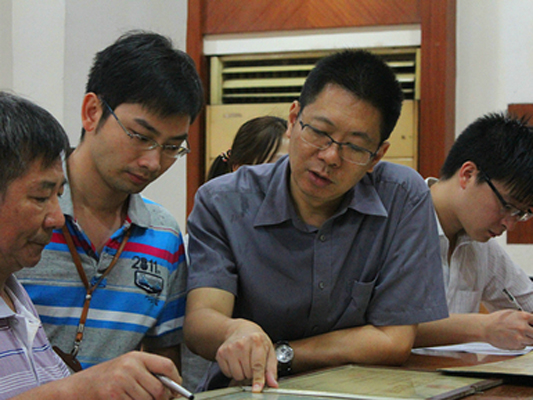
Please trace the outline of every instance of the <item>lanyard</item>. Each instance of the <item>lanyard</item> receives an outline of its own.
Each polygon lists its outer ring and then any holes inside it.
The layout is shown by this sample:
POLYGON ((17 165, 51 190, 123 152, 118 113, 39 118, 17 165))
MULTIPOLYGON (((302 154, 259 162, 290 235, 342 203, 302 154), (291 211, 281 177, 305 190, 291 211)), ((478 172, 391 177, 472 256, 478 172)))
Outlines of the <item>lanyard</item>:
POLYGON ((84 329, 93 293, 101 282, 110 272, 118 260, 131 234, 131 227, 127 230, 124 238, 110 264, 106 270, 97 281, 94 285, 90 286, 88 279, 82 266, 81 260, 77 251, 74 245, 72 237, 65 223, 62 229, 63 234, 65 238, 78 273, 86 289, 86 294, 84 304, 80 318, 71 356, 75 358, 78 353, 83 337, 84 329))

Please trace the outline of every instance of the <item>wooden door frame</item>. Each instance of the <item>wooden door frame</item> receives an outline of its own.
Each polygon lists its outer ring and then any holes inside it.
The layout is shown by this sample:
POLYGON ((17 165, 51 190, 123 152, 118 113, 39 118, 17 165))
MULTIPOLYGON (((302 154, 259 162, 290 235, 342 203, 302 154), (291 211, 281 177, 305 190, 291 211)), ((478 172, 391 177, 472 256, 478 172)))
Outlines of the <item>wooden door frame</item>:
MULTIPOLYGON (((206 90, 206 100, 208 96, 208 74, 206 58, 203 53, 203 37, 207 34, 244 33, 275 31, 289 31, 305 29, 326 29, 346 27, 421 24, 421 90, 418 149, 418 170, 424 177, 437 176, 448 151, 455 139, 455 81, 456 27, 456 0, 338 0, 326 3, 320 0, 188 0, 187 39, 187 52, 195 61, 206 90), (324 3, 329 7, 324 10, 324 3)), ((191 127, 189 140, 192 151, 187 157, 187 216, 192 209, 196 190, 204 182, 205 172, 205 110, 191 127)))

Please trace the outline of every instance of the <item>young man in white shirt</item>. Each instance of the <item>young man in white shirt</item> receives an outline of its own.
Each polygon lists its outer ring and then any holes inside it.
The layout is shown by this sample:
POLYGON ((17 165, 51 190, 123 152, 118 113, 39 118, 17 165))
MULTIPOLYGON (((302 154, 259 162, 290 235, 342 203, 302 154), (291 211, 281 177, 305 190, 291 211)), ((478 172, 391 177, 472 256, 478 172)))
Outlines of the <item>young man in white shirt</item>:
POLYGON ((430 346, 472 342, 486 342, 504 349, 520 349, 533 343, 533 283, 523 270, 514 264, 508 255, 494 239, 532 216, 533 194, 533 128, 526 126, 526 121, 501 114, 490 114, 480 118, 467 127, 453 145, 441 170, 441 179, 427 178, 438 219, 443 271, 450 317, 446 319, 419 324, 415 346, 430 346), (478 313, 482 303, 490 313, 478 313))

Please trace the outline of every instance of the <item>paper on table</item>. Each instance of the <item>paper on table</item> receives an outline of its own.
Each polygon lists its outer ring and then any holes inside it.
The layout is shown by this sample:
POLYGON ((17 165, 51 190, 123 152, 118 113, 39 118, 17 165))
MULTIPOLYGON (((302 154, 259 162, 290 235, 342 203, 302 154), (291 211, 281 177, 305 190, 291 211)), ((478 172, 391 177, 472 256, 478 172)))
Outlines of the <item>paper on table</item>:
POLYGON ((528 354, 502 361, 471 366, 458 367, 444 368, 439 370, 447 373, 464 374, 468 375, 472 374, 476 375, 488 375, 492 377, 500 375, 523 376, 533 376, 533 353, 528 353, 528 354))
POLYGON ((323 392, 342 397, 348 395, 352 395, 361 399, 382 399, 386 398, 405 399, 431 399, 435 400, 456 399, 496 385, 502 382, 492 380, 450 381, 447 376, 435 372, 425 371, 416 371, 390 367, 377 367, 349 365, 341 367, 333 368, 288 378, 279 382, 280 390, 289 389, 318 393, 323 392))
POLYGON ((430 352, 448 352, 452 351, 459 352, 464 352, 481 354, 502 355, 506 355, 513 356, 526 354, 533 350, 533 346, 529 346, 521 350, 506 350, 495 347, 487 343, 481 342, 472 342, 468 343, 455 345, 441 346, 418 348, 412 350, 412 353, 426 355, 430 352))

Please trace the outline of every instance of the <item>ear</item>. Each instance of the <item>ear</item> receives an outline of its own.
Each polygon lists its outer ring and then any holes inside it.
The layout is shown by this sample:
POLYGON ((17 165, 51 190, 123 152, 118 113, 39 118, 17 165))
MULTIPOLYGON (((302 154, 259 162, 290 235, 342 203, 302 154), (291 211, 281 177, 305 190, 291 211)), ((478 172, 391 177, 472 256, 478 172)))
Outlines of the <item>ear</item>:
POLYGON ((457 172, 459 183, 462 189, 465 189, 468 184, 476 183, 476 179, 479 172, 479 170, 474 162, 468 161, 461 166, 457 172))
POLYGON ((368 166, 368 172, 372 172, 375 166, 384 156, 388 150, 390 146, 390 142, 386 141, 381 144, 381 145, 376 154, 368 166))
POLYGON ((290 138, 291 137, 291 133, 294 126, 297 122, 299 113, 300 111, 300 105, 299 101, 296 100, 291 104, 288 119, 288 123, 286 135, 290 138))
POLYGON ((81 115, 82 125, 85 131, 89 133, 95 131, 102 115, 102 106, 101 102, 98 97, 95 93, 90 92, 86 94, 83 99, 81 111, 81 115))

